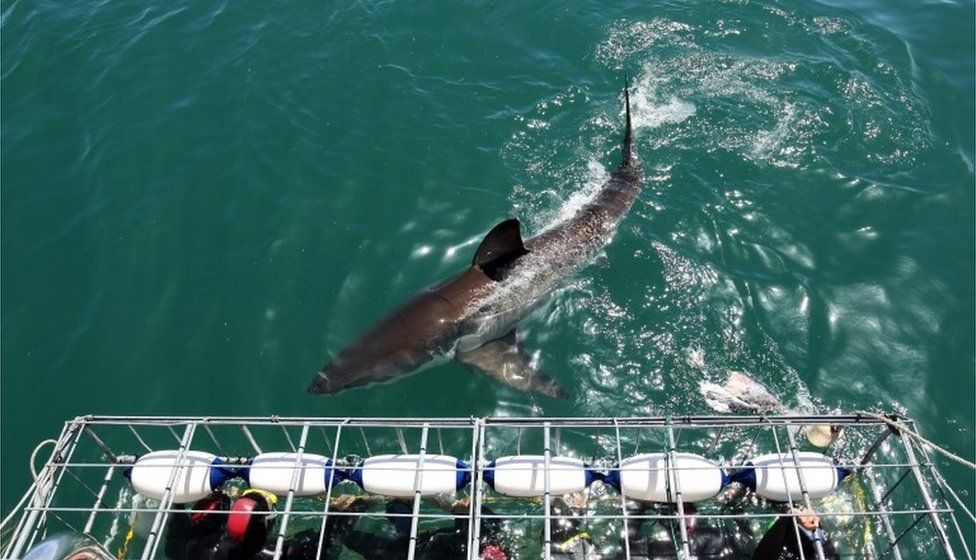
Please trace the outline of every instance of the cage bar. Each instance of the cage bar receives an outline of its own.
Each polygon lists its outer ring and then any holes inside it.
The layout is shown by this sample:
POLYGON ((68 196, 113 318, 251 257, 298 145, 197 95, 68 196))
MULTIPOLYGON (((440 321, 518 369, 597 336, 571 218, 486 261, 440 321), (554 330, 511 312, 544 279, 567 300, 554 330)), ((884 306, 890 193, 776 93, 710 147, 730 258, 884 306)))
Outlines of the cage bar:
MULTIPOLYGON (((82 416, 66 422, 51 454, 21 507, 7 516, 18 523, 1 544, 4 558, 20 558, 47 534, 59 529, 80 527, 110 548, 119 548, 122 531, 109 535, 109 523, 137 532, 128 551, 145 560, 161 558, 172 518, 194 512, 174 503, 176 483, 189 468, 189 451, 208 451, 235 467, 245 467, 248 459, 267 450, 295 452, 290 481, 266 545, 278 559, 292 535, 304 529, 318 530, 318 558, 324 557, 327 531, 368 518, 393 517, 380 507, 387 498, 366 492, 348 482, 328 484, 323 496, 297 496, 303 458, 325 442, 333 472, 355 473, 360 457, 407 450, 406 430, 420 431, 420 448, 414 476, 411 513, 396 514, 411 520, 403 558, 422 558, 423 543, 448 520, 458 523, 456 537, 468 560, 477 560, 488 537, 482 540, 484 527, 530 525, 535 528, 516 537, 545 559, 553 556, 564 538, 556 525, 613 527, 595 536, 607 558, 633 559, 643 555, 641 525, 659 522, 674 528, 673 544, 680 557, 691 557, 694 539, 685 525, 692 514, 703 524, 796 517, 764 498, 753 498, 745 509, 691 512, 681 480, 682 470, 696 468, 679 462, 678 452, 701 453, 730 472, 757 455, 774 452, 795 466, 779 465, 782 476, 794 476, 799 491, 787 489, 787 504, 814 508, 825 522, 836 525, 844 556, 914 558, 921 552, 935 558, 972 558, 966 539, 976 532, 971 516, 958 519, 937 466, 910 435, 869 414, 812 415, 767 416, 694 416, 614 418, 482 418, 220 417, 82 416), (554 455, 579 457, 602 477, 619 469, 631 448, 636 456, 643 443, 664 441, 665 452, 662 471, 670 503, 636 513, 633 501, 600 481, 586 488, 584 509, 556 507, 554 455), (531 500, 507 496, 489 488, 485 470, 492 459, 513 449, 543 449, 541 513, 531 500), (470 485, 455 495, 469 499, 462 509, 422 497, 422 474, 429 471, 430 430, 436 432, 438 453, 462 459, 470 475, 470 485), (853 481, 836 490, 845 509, 831 511, 810 495, 808 474, 799 465, 800 451, 816 450, 853 472, 853 481), (162 498, 157 505, 135 505, 131 487, 120 473, 146 452, 173 450, 174 433, 178 446, 166 475, 161 475, 162 498), (815 450, 800 434, 803 425, 828 424, 844 428, 845 443, 815 450), (147 533, 138 533, 133 516, 150 516, 152 521, 147 533), (355 496, 360 508, 348 508, 338 496, 355 496), (864 488, 866 499, 856 504, 851 497, 856 487, 864 488), (862 529, 863 540, 848 538, 855 528, 862 529), (322 439, 308 439, 310 430, 322 431, 322 439), (363 437, 346 437, 350 428, 363 437), (201 426, 207 437, 194 437, 201 426)), ((243 479, 232 477, 223 490, 236 494, 244 485, 243 479)), ((823 543, 815 541, 816 557, 824 558, 823 543)), ((888 417, 904 424, 904 418, 888 417)))

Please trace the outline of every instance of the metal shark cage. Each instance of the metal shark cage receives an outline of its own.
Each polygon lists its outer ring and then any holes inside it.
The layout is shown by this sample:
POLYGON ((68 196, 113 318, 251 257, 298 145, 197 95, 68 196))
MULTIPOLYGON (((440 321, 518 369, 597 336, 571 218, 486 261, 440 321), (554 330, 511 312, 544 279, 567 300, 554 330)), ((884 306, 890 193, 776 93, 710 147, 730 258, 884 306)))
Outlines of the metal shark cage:
MULTIPOLYGON (((49 534, 64 530, 90 534, 118 558, 163 558, 167 528, 174 515, 187 513, 187 508, 174 503, 173 484, 189 450, 206 450, 229 464, 246 464, 247 458, 269 451, 290 452, 297 458, 313 453, 332 458, 332 464, 356 465, 359 458, 385 453, 418 454, 420 467, 433 454, 452 455, 464 461, 457 467, 470 473, 470 483, 442 502, 421 497, 418 475, 408 514, 385 511, 386 500, 349 483, 332 484, 324 495, 308 498, 295 495, 296 474, 286 495, 281 497, 268 541, 278 559, 288 538, 300 529, 319 531, 319 558, 327 520, 353 516, 356 523, 376 528, 398 514, 411 522, 402 558, 423 558, 423 536, 444 525, 455 526, 467 559, 479 559, 490 532, 512 558, 551 558, 561 551, 555 535, 568 523, 597 543, 598 558, 646 558, 634 539, 642 530, 668 528, 675 558, 689 558, 693 554, 685 522, 693 513, 680 488, 667 488, 672 503, 642 507, 606 485, 596 483, 569 499, 550 493, 550 460, 560 454, 578 457, 607 473, 619 468, 624 457, 641 452, 665 453, 668 469, 675 469, 675 453, 690 452, 711 458, 731 472, 759 453, 774 453, 793 458, 809 444, 800 434, 803 426, 828 424, 843 429, 842 436, 823 452, 854 474, 829 497, 812 500, 799 472, 800 493, 788 497, 787 506, 813 507, 832 531, 842 558, 973 558, 969 543, 976 520, 936 468, 929 449, 914 438, 914 423, 906 418, 861 413, 849 415, 807 416, 687 416, 624 418, 473 418, 163 417, 83 416, 67 422, 21 503, 3 520, 2 558, 20 558, 49 534), (486 482, 486 466, 494 457, 530 453, 544 457, 544 491, 540 498, 511 498, 493 491, 486 482), (166 490, 158 501, 139 499, 122 472, 142 455, 161 450, 177 450, 166 490), (342 496, 351 496, 367 505, 353 511, 339 506, 342 496), (947 497, 956 497, 962 514, 947 497)), ((700 523, 743 526, 758 531, 780 515, 794 515, 785 507, 745 493, 732 484, 717 498, 697 503, 694 514, 700 523)), ((243 480, 230 480, 223 491, 233 493, 245 485, 243 480)), ((818 545, 815 556, 823 560, 824 552, 818 545)))

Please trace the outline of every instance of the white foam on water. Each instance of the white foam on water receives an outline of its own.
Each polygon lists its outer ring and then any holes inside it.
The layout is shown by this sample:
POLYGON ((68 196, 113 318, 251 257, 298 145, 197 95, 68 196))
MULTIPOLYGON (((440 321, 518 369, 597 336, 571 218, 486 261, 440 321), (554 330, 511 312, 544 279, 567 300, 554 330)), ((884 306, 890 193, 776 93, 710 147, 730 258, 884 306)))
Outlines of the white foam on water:
POLYGON ((601 187, 610 177, 609 171, 596 158, 590 158, 587 162, 586 172, 579 182, 579 187, 559 206, 552 211, 545 214, 541 222, 545 224, 540 231, 546 231, 574 217, 581 208, 594 199, 599 192, 601 187))
MULTIPOLYGON (((646 68, 635 81, 631 89, 631 102, 632 124, 636 136, 635 141, 639 142, 641 129, 651 129, 682 122, 694 115, 697 110, 693 104, 672 95, 662 100, 657 91, 657 85, 660 81, 651 68, 646 68)), ((573 217, 584 206, 593 200, 610 176, 610 171, 593 155, 587 161, 585 171, 576 183, 576 188, 558 207, 550 211, 544 211, 529 221, 538 225, 539 231, 545 231, 573 217)), ((621 106, 618 119, 613 123, 601 116, 597 116, 591 123, 610 128, 619 128, 619 123, 624 121, 624 110, 621 106)), ((529 162, 528 166, 529 172, 540 168, 541 162, 529 162)), ((542 125, 533 124, 528 125, 532 128, 544 128, 542 125)))
MULTIPOLYGON (((645 128, 656 128, 666 124, 674 124, 682 122, 695 114, 696 110, 695 105, 670 94, 665 101, 661 101, 658 91, 658 84, 665 80, 656 73, 652 66, 646 66, 632 87, 631 102, 632 124, 635 130, 645 128)), ((621 109, 621 117, 625 113, 621 109)))

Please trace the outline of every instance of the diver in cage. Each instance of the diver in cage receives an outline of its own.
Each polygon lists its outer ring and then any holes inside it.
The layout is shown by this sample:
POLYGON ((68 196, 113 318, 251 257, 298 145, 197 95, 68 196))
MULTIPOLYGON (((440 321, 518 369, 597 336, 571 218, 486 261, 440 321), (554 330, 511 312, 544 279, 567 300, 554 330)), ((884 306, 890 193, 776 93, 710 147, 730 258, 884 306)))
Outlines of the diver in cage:
MULTIPOLYGON (((341 543, 348 549, 370 560, 403 559, 409 550, 413 508, 410 501, 395 499, 388 502, 385 509, 390 526, 382 533, 353 530, 344 535, 341 543)), ((453 526, 417 532, 416 537, 415 553, 417 558, 431 560, 453 560, 467 555, 469 521, 467 517, 469 505, 467 498, 449 503, 437 504, 455 517, 453 526)), ((480 560, 507 560, 509 554, 494 537, 497 521, 485 521, 487 529, 481 540, 480 560)), ((489 515, 493 512, 484 509, 489 515)))
MULTIPOLYGON (((751 528, 744 517, 733 517, 734 528, 730 528, 726 520, 699 518, 697 506, 688 502, 684 506, 684 519, 669 517, 661 519, 636 519, 632 518, 628 520, 628 535, 631 557, 635 559, 672 559, 682 557, 681 528, 679 524, 683 520, 691 556, 700 560, 734 558, 749 558, 752 548, 753 534, 751 528), (651 529, 648 535, 642 531, 646 528, 651 529)), ((643 516, 652 510, 652 506, 643 503, 634 515, 643 516)), ((677 507, 668 507, 662 514, 669 516, 677 515, 677 507)), ((722 510, 729 511, 726 503, 722 510)))
POLYGON ((820 526, 820 519, 813 510, 804 508, 799 510, 794 508, 789 512, 796 515, 780 516, 775 522, 765 533, 756 548, 752 556, 753 560, 791 560, 803 558, 810 559, 818 558, 815 543, 818 539, 822 544, 824 559, 838 559, 840 556, 826 534, 820 526))
MULTIPOLYGON (((165 543, 165 555, 172 560, 260 560, 274 558, 276 543, 272 530, 277 496, 268 492, 249 488, 232 505, 230 497, 220 492, 215 492, 196 503, 190 513, 182 512, 175 515, 170 524, 165 543)), ((321 548, 322 554, 318 556, 320 531, 312 529, 302 530, 283 542, 281 559, 286 560, 312 560, 318 557, 324 559, 336 556, 339 552, 336 542, 354 524, 355 518, 348 516, 328 517, 321 548)), ((347 511, 366 508, 356 496, 338 497, 333 503, 333 511, 347 511)))
MULTIPOLYGON (((232 508, 227 525, 227 533, 231 538, 224 541, 225 549, 218 549, 213 560, 261 560, 274 558, 276 539, 272 531, 274 520, 272 515, 277 497, 270 493, 254 490, 245 491, 232 508)), ((283 542, 281 560, 308 560, 336 558, 341 550, 339 544, 355 523, 355 516, 328 516, 319 549, 320 533, 319 529, 304 529, 283 542)), ((363 511, 368 505, 360 496, 343 495, 335 498, 331 503, 331 510, 338 512, 363 511)))
POLYGON ((225 531, 212 550, 210 555, 201 557, 216 560, 248 560, 258 557, 267 544, 269 535, 274 522, 273 514, 277 504, 277 496, 269 492, 256 489, 248 489, 232 504, 229 512, 226 516, 225 531))
MULTIPOLYGON (((179 511, 171 516, 164 544, 164 555, 171 560, 190 560, 208 557, 223 535, 231 500, 229 496, 219 491, 216 491, 194 503, 190 513, 179 511)), ((174 506, 181 509, 182 505, 174 506)))
MULTIPOLYGON (((684 507, 686 532, 692 557, 702 559, 750 558, 753 536, 750 526, 741 518, 734 519, 735 531, 728 530, 727 524, 711 522, 699 518, 697 508, 689 502, 684 507)), ((631 559, 638 560, 679 558, 680 547, 680 527, 676 518, 669 517, 665 520, 651 518, 652 514, 641 520, 654 507, 649 504, 642 504, 637 510, 630 512, 635 518, 630 518, 627 523, 630 554, 631 559)), ((605 557, 582 526, 585 515, 586 505, 573 502, 566 497, 554 499, 551 508, 553 519, 551 527, 552 548, 550 557, 556 560, 586 560, 605 557)), ((676 509, 670 507, 662 512, 662 516, 676 516, 676 509)), ((723 508, 727 511, 730 506, 723 504, 723 508)))
POLYGON ((582 525, 586 513, 587 503, 586 498, 578 495, 553 497, 550 511, 552 516, 551 533, 552 545, 550 551, 550 557, 554 560, 586 560, 599 557, 595 546, 591 537, 582 525))
POLYGON ((247 560, 258 557, 267 542, 270 529, 273 524, 272 514, 278 498, 272 494, 258 490, 246 490, 233 504, 229 496, 220 491, 214 492, 194 504, 191 512, 180 512, 173 515, 165 541, 164 549, 167 557, 172 560, 247 560))

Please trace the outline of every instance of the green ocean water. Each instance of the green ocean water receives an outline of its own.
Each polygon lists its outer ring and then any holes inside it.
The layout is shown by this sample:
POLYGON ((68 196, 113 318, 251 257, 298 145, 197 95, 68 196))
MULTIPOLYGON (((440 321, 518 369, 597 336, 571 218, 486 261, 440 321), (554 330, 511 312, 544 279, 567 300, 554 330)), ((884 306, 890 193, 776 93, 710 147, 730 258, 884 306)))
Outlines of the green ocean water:
MULTIPOLYGON (((0 18, 0 268, 0 420, 0 503, 5 514, 29 483, 27 458, 37 441, 56 435, 64 421, 80 414, 404 416, 616 416, 710 413, 699 383, 720 382, 732 371, 746 371, 795 408, 810 411, 897 410, 915 418, 924 434, 965 456, 974 456, 974 251, 975 8, 972 2, 893 1, 821 2, 496 2, 203 3, 3 2, 0 18), (647 177, 643 193, 605 251, 519 326, 525 345, 572 396, 561 401, 519 393, 452 362, 385 384, 324 397, 304 391, 316 371, 359 332, 417 290, 464 269, 483 234, 504 218, 519 217, 528 236, 579 208, 618 162, 623 75, 632 77, 637 148, 647 177)), ((940 461, 951 482, 973 502, 973 473, 940 461)))

